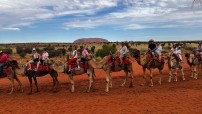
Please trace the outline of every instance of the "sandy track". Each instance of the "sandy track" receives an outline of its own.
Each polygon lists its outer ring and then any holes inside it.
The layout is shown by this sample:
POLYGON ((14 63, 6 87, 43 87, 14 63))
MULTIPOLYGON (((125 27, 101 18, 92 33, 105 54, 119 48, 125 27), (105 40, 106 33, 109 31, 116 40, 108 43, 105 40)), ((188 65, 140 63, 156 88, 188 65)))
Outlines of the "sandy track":
POLYGON ((75 93, 70 93, 70 84, 69 86, 67 75, 59 74, 59 79, 60 83, 59 92, 55 93, 51 92, 52 84, 52 80, 50 76, 40 77, 38 80, 40 92, 29 95, 26 94, 29 92, 29 87, 28 78, 19 76, 23 84, 24 93, 21 93, 15 90, 14 95, 8 95, 7 91, 10 90, 8 78, 0 79, 0 114, 9 113, 15 114, 22 113, 20 114, 35 113, 73 113, 86 113, 90 114, 101 113, 108 113, 115 114, 119 113, 123 114, 128 113, 154 113, 152 114, 161 113, 180 113, 185 114, 187 113, 192 114, 196 113, 201 114, 202 112, 202 75, 200 75, 198 80, 191 79, 189 69, 186 63, 184 64, 186 81, 182 81, 181 75, 179 73, 178 82, 167 83, 168 76, 167 63, 163 72, 163 81, 161 86, 157 84, 159 76, 157 70, 154 70, 154 87, 149 87, 149 76, 147 76, 147 86, 140 86, 142 79, 142 71, 140 66, 135 63, 133 67, 134 71, 135 79, 133 88, 129 88, 129 80, 126 87, 120 87, 124 77, 123 78, 124 73, 122 72, 112 73, 113 81, 113 87, 109 93, 105 93, 105 74, 101 69, 95 71, 97 76, 94 83, 92 93, 85 93, 88 85, 88 79, 87 75, 81 75, 75 77, 76 91, 75 93))

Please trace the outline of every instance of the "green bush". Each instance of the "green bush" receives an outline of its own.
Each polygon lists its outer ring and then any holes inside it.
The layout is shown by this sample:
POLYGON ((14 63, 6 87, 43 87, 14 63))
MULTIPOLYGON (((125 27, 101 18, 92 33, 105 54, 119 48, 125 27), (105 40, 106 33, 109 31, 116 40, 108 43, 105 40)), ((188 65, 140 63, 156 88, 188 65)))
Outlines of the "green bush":
POLYGON ((115 53, 117 49, 114 47, 110 45, 104 45, 103 44, 102 49, 100 49, 96 52, 96 56, 99 57, 103 57, 109 55, 111 53, 115 53))
POLYGON ((12 53, 12 49, 8 48, 7 49, 3 49, 2 51, 7 54, 11 54, 12 53))
POLYGON ((20 57, 25 57, 26 53, 22 51, 22 52, 19 53, 20 57))

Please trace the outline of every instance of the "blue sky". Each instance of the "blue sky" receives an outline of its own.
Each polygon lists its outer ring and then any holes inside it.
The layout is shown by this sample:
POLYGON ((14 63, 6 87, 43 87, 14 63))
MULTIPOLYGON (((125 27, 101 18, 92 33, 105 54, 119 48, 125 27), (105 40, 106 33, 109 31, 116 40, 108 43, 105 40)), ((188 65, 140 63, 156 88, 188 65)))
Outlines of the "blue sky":
POLYGON ((8 43, 31 42, 72 42, 79 38, 92 38, 90 37, 104 38, 110 41, 146 41, 151 39, 163 41, 172 40, 202 40, 202 7, 196 4, 192 8, 192 0, 0 0, 0 43, 8 43))

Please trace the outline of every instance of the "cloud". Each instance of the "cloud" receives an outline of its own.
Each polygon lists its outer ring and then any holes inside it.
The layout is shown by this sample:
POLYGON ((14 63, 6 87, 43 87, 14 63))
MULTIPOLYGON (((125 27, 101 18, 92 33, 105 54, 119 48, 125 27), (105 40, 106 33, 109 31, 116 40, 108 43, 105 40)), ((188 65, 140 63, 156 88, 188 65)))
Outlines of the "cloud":
POLYGON ((57 24, 59 24, 66 30, 78 28, 85 29, 91 29, 102 26, 112 26, 117 29, 134 29, 157 28, 168 28, 187 27, 187 28, 196 26, 198 27, 202 27, 202 25, 198 25, 196 23, 202 21, 202 10, 193 11, 191 7, 193 1, 187 0, 59 0, 35 0, 37 1, 29 0, 0 0, 0 27, 5 28, 13 28, 28 27, 42 23, 53 19, 57 20, 58 18, 57 24))
POLYGON ((0 28, 0 32, 1 30, 8 31, 20 31, 20 29, 18 28, 0 28))

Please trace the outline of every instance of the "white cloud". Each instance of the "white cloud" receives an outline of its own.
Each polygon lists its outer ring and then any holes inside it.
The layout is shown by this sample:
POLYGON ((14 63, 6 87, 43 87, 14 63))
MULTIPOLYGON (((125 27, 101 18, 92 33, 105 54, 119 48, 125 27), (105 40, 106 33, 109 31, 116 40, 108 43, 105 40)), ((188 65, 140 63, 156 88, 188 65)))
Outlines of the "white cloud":
POLYGON ((0 28, 0 32, 1 30, 8 31, 20 31, 20 28, 0 28))
MULTIPOLYGON (((196 11, 191 8, 192 0, 59 0, 61 1, 55 0, 0 0, 0 27, 5 28, 18 28, 22 26, 33 26, 33 24, 62 16, 75 16, 74 18, 68 19, 63 25, 66 30, 73 28, 80 28, 87 29, 94 28, 100 26, 111 25, 117 27, 122 27, 119 29, 133 29, 156 28, 166 28, 179 27, 194 27, 197 22, 202 22, 202 10, 196 11), (116 10, 111 10, 114 12, 110 12, 100 15, 98 14, 99 12, 113 7, 119 8, 116 10), (123 6, 121 8, 118 6, 123 6), (194 20, 194 22, 191 21, 194 20)), ((197 25, 197 27, 202 27, 202 25, 197 25)))

